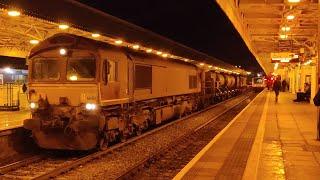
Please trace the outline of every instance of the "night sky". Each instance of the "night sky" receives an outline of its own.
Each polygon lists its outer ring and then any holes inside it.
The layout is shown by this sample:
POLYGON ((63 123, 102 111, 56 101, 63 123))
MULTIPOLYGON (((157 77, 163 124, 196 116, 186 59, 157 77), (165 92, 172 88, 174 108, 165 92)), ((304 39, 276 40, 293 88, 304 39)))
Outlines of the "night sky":
POLYGON ((234 28, 232 24, 214 0, 179 0, 136 0, 132 1, 126 0, 78 0, 78 1, 117 17, 147 29, 181 43, 199 51, 200 51, 234 65, 240 65, 250 71, 262 71, 255 59, 248 49, 238 33, 234 28))

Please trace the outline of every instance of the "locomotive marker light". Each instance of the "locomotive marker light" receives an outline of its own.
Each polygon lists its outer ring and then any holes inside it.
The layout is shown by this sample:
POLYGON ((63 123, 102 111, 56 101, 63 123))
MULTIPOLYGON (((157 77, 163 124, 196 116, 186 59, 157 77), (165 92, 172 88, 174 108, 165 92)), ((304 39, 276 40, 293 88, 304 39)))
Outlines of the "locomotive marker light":
POLYGON ((65 24, 60 24, 59 27, 59 29, 64 30, 68 29, 69 27, 69 25, 65 24))
POLYGON ((85 106, 86 109, 90 111, 93 110, 97 109, 96 108, 96 104, 92 103, 87 103, 85 106))
POLYGON ((63 48, 62 47, 59 51, 60 55, 61 55, 63 56, 67 54, 67 50, 63 48))
POLYGON ((8 10, 8 15, 14 17, 20 16, 21 14, 19 11, 15 10, 10 10, 9 12, 8 10))

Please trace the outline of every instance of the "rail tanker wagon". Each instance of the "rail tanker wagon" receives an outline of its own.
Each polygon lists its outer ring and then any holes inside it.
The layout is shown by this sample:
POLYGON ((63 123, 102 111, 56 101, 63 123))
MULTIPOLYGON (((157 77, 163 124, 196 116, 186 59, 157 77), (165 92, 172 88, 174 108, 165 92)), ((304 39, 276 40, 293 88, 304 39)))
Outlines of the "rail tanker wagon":
POLYGON ((86 150, 118 141, 140 133, 151 126, 155 126, 170 119, 190 113, 197 108, 201 91, 200 70, 194 65, 169 59, 161 58, 154 55, 143 54, 133 50, 110 45, 70 34, 56 34, 42 42, 32 49, 28 58, 29 70, 29 92, 30 106, 32 110, 32 118, 24 121, 24 128, 31 130, 36 143, 42 148, 51 149, 86 150))

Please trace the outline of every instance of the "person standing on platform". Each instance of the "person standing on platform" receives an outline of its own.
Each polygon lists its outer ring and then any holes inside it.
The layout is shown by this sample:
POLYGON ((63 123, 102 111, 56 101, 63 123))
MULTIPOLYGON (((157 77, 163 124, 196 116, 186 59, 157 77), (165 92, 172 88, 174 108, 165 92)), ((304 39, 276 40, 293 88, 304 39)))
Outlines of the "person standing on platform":
POLYGON ((281 79, 279 75, 276 80, 275 80, 273 85, 273 89, 275 93, 275 102, 278 102, 278 99, 279 93, 281 89, 281 80, 280 82, 281 79))
POLYGON ((282 91, 285 92, 287 87, 287 84, 285 80, 283 80, 282 83, 282 91))

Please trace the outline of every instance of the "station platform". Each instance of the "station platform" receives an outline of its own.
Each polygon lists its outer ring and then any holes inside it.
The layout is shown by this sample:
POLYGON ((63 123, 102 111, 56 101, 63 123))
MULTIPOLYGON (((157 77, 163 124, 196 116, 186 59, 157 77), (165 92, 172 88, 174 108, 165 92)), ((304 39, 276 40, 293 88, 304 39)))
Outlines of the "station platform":
POLYGON ((0 131, 16 128, 20 127, 23 125, 23 121, 31 117, 31 114, 29 110, 25 109, 24 110, 16 111, 11 111, 13 112, 7 111, 1 111, 0 114, 0 131))
POLYGON ((275 96, 273 92, 264 90, 240 113, 206 146, 176 175, 174 179, 244 179, 248 180, 257 179, 320 179, 320 141, 316 141, 317 114, 317 110, 314 105, 307 103, 294 103, 295 95, 288 93, 280 93, 279 102, 275 103, 275 96))

